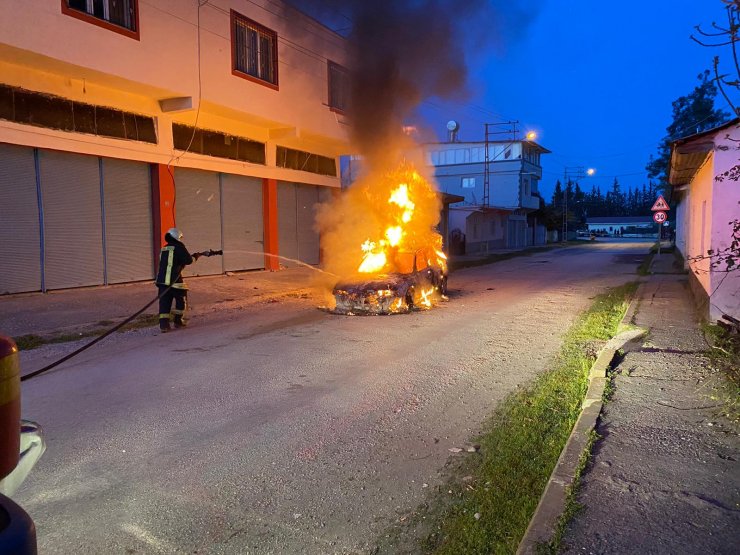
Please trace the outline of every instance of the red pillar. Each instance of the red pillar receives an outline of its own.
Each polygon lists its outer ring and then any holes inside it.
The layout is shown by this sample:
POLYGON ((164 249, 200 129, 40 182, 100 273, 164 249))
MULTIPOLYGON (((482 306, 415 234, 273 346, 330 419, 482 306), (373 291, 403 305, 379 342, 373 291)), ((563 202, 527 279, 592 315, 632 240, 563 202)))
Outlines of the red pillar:
POLYGON ((152 205, 154 264, 156 273, 160 249, 164 244, 164 233, 169 229, 175 226, 175 195, 174 168, 161 164, 151 164, 152 205))
POLYGON ((263 178, 262 194, 263 202, 263 217, 264 239, 265 265, 265 269, 275 271, 280 269, 279 260, 276 256, 279 254, 278 243, 278 224, 277 183, 276 179, 263 178))

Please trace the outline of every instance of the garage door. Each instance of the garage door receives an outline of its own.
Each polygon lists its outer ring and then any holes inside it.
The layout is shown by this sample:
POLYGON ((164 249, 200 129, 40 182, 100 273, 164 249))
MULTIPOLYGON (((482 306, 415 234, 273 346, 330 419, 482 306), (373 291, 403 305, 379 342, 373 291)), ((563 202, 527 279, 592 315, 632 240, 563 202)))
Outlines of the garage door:
POLYGON ((151 193, 149 165, 143 163, 105 158, 103 162, 103 183, 105 214, 105 254, 107 283, 117 283, 153 279, 151 193))
POLYGON ((303 184, 298 184, 296 188, 297 212, 297 237, 298 243, 299 259, 304 262, 310 264, 319 264, 319 254, 320 250, 319 239, 319 234, 314 230, 316 206, 320 202, 319 191, 324 188, 303 184))
POLYGON ((32 148, 0 144, 0 244, 3 259, 0 265, 0 294, 30 291, 36 291, 41 289, 40 231, 34 153, 32 148))
POLYGON ((100 163, 97 157, 51 151, 39 151, 40 179, 43 203, 44 245, 44 272, 46 288, 53 289, 103 284, 103 252, 100 183, 100 163))
MULTIPOLYGON (((212 249, 217 250, 222 248, 221 207, 219 173, 188 169, 175 169, 175 185, 176 189, 175 210, 177 226, 184 235, 183 241, 191 253, 212 249)), ((216 256, 202 259, 187 268, 183 275, 209 275, 223 273, 222 257, 216 256)))
MULTIPOLYGON (((295 259, 299 259, 299 250, 296 230, 297 228, 296 197, 296 184, 289 182, 278 181, 278 252, 280 256, 295 259)), ((279 263, 286 266, 295 266, 295 263, 281 258, 279 263)))
POLYGON ((223 265, 225 271, 234 271, 264 268, 263 222, 262 201, 262 180, 257 178, 225 174, 221 175, 221 185, 223 229, 223 265))

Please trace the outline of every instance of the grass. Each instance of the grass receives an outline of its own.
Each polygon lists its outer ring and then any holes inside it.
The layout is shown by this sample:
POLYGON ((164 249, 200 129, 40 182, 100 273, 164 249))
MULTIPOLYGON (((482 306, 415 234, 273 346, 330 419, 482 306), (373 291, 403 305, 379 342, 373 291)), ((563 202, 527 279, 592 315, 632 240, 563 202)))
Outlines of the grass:
POLYGON ((422 543, 424 551, 442 554, 514 553, 526 529, 559 456, 581 411, 581 404, 588 385, 588 373, 595 359, 594 342, 606 342, 615 334, 637 284, 631 283, 596 297, 590 309, 583 313, 566 334, 560 351, 551 369, 540 376, 531 385, 512 394, 501 404, 485 427, 484 433, 474 441, 481 446, 479 453, 469 456, 457 471, 472 477, 468 482, 453 478, 442 493, 444 508, 439 516, 434 530, 422 543))
POLYGON ((702 329, 705 338, 710 347, 707 353, 714 366, 720 370, 724 378, 724 382, 717 392, 716 397, 722 404, 724 414, 734 422, 740 422, 740 336, 731 334, 719 325, 703 324, 702 329))
MULTIPOLYGON (((113 327, 114 322, 106 320, 97 323, 96 327, 77 332, 67 332, 48 335, 27 334, 13 338, 20 351, 35 349, 44 345, 69 342, 104 334, 109 328, 113 327)), ((122 327, 119 331, 124 331, 143 328, 153 326, 158 322, 157 315, 151 314, 142 314, 131 322, 122 327)))
POLYGON ((654 252, 652 248, 650 252, 643 260, 637 269, 637 274, 641 276, 646 276, 650 274, 650 268, 652 264, 653 259, 657 251, 657 248, 654 252))

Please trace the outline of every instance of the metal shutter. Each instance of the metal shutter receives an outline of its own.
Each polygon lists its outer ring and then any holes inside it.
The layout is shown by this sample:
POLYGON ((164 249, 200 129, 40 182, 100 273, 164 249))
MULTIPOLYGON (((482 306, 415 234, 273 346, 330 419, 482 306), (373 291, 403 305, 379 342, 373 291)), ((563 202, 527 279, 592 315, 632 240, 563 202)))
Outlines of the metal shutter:
POLYGON ((221 191, 223 230, 224 270, 233 271, 264 268, 263 220, 262 207, 262 180, 257 178, 225 174, 221 175, 221 191), (250 252, 261 253, 263 254, 250 254, 250 252))
POLYGON ((299 254, 299 258, 302 262, 315 265, 319 263, 319 234, 314 230, 316 205, 319 203, 319 191, 320 187, 302 184, 298 184, 296 189, 297 205, 297 237, 299 254))
POLYGON ((3 259, 0 265, 0 294, 41 290, 40 230, 34 154, 31 148, 0 144, 0 244, 3 259))
POLYGON ((105 252, 107 283, 117 283, 153 279, 153 256, 150 172, 148 164, 121 160, 106 158, 103 161, 103 189, 105 213, 105 252))
POLYGON ((43 150, 39 152, 41 186, 43 201, 43 213, 45 249, 44 258, 45 285, 47 289, 53 289, 103 284, 103 259, 99 161, 97 157, 43 150))
MULTIPOLYGON (((218 173, 199 170, 177 168, 175 172, 176 193, 175 212, 177 226, 184 235, 183 241, 191 253, 212 249, 222 249, 220 188, 218 173)), ((223 272, 222 257, 202 258, 187 268, 182 274, 187 276, 219 274, 223 272)))
MULTIPOLYGON (((297 237, 296 184, 289 182, 278 181, 278 254, 282 257, 294 259, 299 259, 299 249, 297 237)), ((294 262, 280 258, 280 264, 290 267, 297 266, 294 262)))

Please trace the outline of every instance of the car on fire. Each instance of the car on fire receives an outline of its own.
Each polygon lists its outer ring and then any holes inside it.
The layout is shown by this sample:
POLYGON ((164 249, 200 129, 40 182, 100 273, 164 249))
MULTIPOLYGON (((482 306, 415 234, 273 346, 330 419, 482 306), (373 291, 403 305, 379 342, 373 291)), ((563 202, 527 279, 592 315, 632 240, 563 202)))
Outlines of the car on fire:
POLYGON ((384 314, 405 313, 415 309, 429 308, 440 299, 446 299, 448 275, 445 254, 432 248, 424 248, 411 252, 398 252, 395 257, 397 271, 386 273, 373 274, 369 279, 337 283, 332 291, 336 302, 334 312, 341 314, 384 314))

